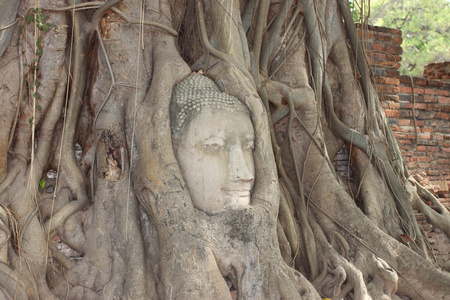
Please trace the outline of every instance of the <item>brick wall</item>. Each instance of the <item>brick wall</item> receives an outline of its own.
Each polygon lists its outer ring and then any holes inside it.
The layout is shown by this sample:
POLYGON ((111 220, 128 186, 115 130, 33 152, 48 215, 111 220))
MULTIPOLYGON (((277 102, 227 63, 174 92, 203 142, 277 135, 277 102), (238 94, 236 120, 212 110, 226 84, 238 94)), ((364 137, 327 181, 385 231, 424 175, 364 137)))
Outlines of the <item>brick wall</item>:
MULTIPOLYGON (((372 80, 378 93, 383 108, 401 149, 403 158, 413 176, 424 186, 438 196, 441 202, 450 210, 450 195, 449 191, 450 177, 450 120, 450 62, 428 64, 424 69, 424 78, 411 77, 399 74, 398 69, 400 67, 402 50, 401 45, 402 39, 400 30, 380 27, 365 26, 360 28, 360 34, 363 38, 367 58, 371 66, 373 76, 372 80)), ((428 223, 425 216, 416 212, 416 217, 429 238, 429 243, 435 258, 450 261, 450 239, 439 229, 428 223)), ((337 170, 345 177, 351 176, 348 166, 344 161, 346 153, 341 151, 337 156, 335 162, 337 170)))
POLYGON ((423 74, 424 78, 432 80, 432 79, 439 80, 446 82, 450 82, 450 62, 443 62, 441 63, 431 63, 425 66, 423 74))
POLYGON ((371 26, 360 27, 360 32, 373 75, 373 81, 386 115, 393 130, 403 154, 403 158, 411 173, 430 190, 439 196, 444 205, 450 207, 449 179, 450 167, 450 84, 440 79, 436 80, 431 74, 439 74, 440 78, 445 77, 445 67, 450 68, 450 63, 431 64, 424 68, 428 73, 428 79, 399 75, 398 68, 400 67, 402 50, 401 45, 402 39, 400 30, 388 28, 371 26))

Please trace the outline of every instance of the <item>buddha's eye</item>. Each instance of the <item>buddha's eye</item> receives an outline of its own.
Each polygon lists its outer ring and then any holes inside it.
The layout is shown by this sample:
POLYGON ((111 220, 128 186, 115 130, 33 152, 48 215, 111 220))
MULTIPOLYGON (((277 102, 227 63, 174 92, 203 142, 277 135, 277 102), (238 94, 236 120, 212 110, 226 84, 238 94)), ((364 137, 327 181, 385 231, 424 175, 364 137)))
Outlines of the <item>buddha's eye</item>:
POLYGON ((207 150, 218 151, 224 150, 225 148, 223 144, 219 143, 205 143, 204 145, 203 143, 203 148, 207 150))
POLYGON ((202 148, 206 149, 204 150, 216 151, 220 151, 225 149, 225 142, 222 138, 214 136, 212 137, 210 137, 203 141, 202 148))

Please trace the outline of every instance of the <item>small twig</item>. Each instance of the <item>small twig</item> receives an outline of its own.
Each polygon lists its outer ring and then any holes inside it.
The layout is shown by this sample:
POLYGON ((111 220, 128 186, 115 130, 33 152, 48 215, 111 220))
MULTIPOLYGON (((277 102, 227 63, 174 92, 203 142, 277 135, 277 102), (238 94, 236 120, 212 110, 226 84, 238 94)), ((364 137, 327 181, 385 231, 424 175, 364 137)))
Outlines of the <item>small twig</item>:
POLYGON ((15 25, 21 18, 17 18, 14 22, 3 27, 0 27, 0 31, 5 30, 15 25))
POLYGON ((415 144, 416 148, 418 144, 418 134, 416 118, 415 113, 415 107, 416 101, 414 89, 414 81, 412 76, 410 75, 408 75, 411 81, 412 97, 413 103, 412 110, 413 122, 415 138, 415 144))

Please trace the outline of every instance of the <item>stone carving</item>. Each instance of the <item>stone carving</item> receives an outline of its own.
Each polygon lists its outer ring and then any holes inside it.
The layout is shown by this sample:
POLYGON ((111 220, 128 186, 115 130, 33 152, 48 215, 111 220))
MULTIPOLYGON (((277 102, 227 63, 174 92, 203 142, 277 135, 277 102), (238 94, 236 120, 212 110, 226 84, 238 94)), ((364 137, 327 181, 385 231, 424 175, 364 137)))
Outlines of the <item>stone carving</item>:
POLYGON ((249 206, 251 193, 254 182, 254 166, 253 157, 254 135, 253 127, 247 107, 236 98, 220 91, 214 81, 200 74, 192 73, 175 87, 171 108, 172 139, 175 153, 194 206, 210 215, 216 214, 231 209, 240 209, 249 206))

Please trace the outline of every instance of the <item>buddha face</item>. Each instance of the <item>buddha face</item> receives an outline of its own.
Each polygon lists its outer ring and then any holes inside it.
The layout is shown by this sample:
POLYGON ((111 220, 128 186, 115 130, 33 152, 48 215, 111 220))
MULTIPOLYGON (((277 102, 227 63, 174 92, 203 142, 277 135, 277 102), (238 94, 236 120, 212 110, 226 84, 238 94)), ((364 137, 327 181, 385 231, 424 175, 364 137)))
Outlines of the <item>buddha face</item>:
POLYGON ((231 112, 224 110, 218 110, 206 109, 193 118, 182 133, 175 152, 180 167, 192 200, 195 207, 211 215, 230 209, 239 209, 247 207, 250 203, 250 197, 254 182, 254 163, 253 159, 254 137, 253 126, 249 116, 244 112, 231 112))

